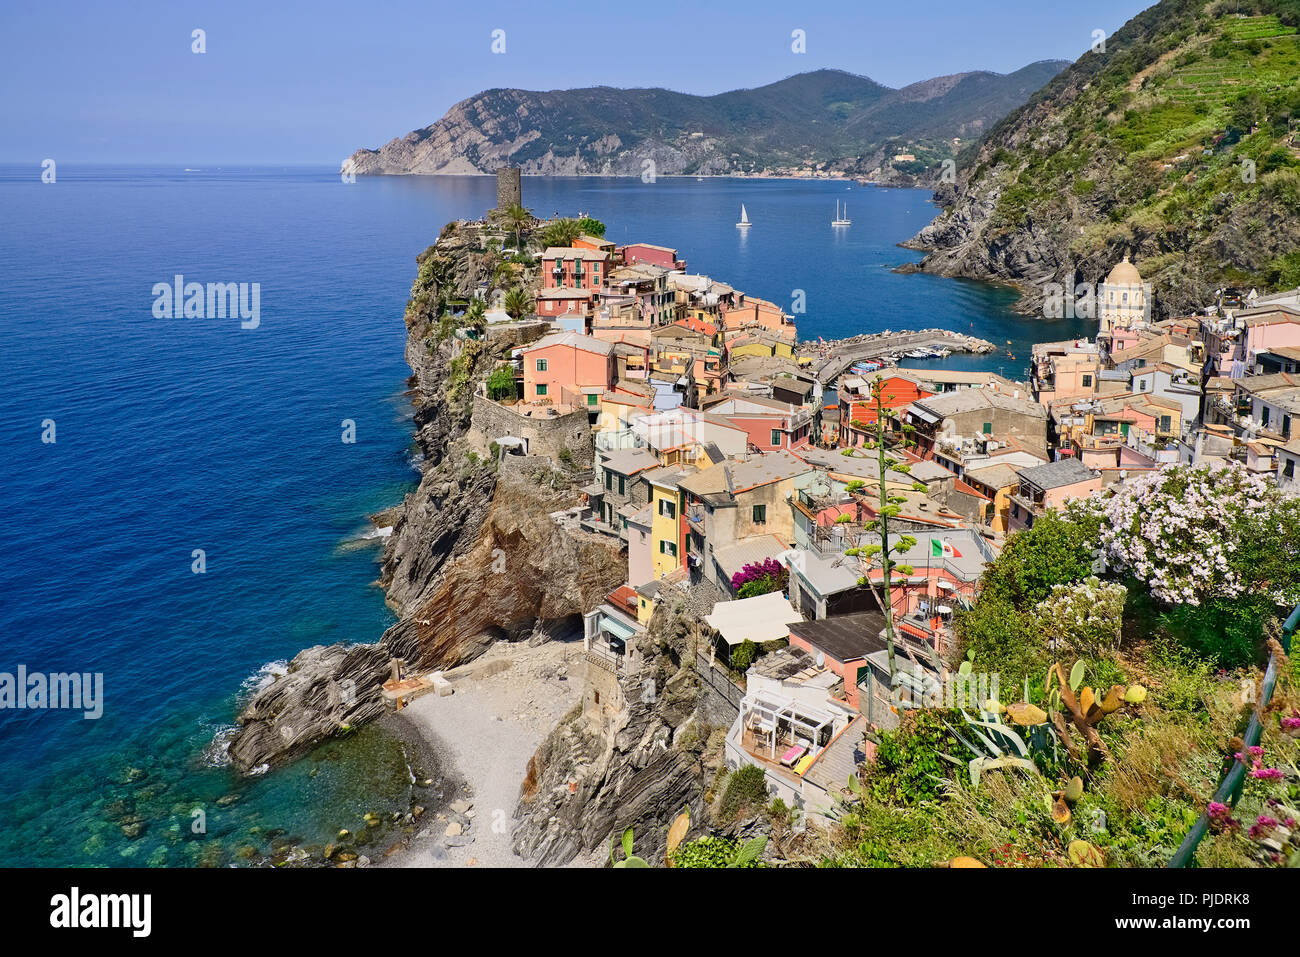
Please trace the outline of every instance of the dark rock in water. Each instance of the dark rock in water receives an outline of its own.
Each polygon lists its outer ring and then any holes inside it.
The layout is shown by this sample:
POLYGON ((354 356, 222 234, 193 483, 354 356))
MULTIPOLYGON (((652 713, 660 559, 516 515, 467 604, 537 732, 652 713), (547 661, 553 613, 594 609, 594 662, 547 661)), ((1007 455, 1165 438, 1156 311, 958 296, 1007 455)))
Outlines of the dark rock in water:
POLYGON ((394 653, 380 645, 334 645, 308 648, 291 660, 288 672, 258 694, 237 718, 241 727, 232 737, 228 753, 234 767, 244 773, 286 762, 340 730, 378 716, 383 709, 378 690, 389 675, 389 660, 394 653))

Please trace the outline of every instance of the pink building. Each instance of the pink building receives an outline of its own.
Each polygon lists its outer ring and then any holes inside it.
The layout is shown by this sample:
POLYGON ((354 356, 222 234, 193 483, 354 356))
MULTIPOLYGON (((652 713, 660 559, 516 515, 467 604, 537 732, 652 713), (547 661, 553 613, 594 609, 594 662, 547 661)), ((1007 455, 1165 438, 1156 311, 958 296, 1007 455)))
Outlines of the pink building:
POLYGON ((573 332, 565 332, 545 337, 523 351, 524 401, 550 400, 554 404, 582 403, 594 409, 598 408, 601 395, 612 388, 617 379, 614 348, 610 343, 573 332))
POLYGON ((670 270, 685 270, 686 262, 678 259, 676 249, 645 243, 633 243, 622 248, 623 264, 630 265, 645 263, 658 266, 670 270))
POLYGON ((553 287, 540 290, 536 302, 536 313, 547 318, 555 318, 563 315, 584 316, 590 312, 593 294, 591 290, 561 287, 553 287))
POLYGON ((1070 457, 1039 466, 1017 470, 1020 477, 1019 491, 1012 496, 1009 530, 1031 526, 1034 519, 1050 509, 1062 510, 1073 499, 1086 497, 1102 488, 1103 481, 1101 476, 1076 458, 1070 457))
POLYGON ((603 251, 583 248, 567 247, 548 247, 542 256, 543 289, 565 288, 591 290, 597 289, 605 282, 608 272, 608 255, 603 251))
POLYGON ((721 417, 747 433, 749 446, 765 452, 782 449, 793 450, 807 447, 811 440, 812 411, 770 398, 733 395, 725 392, 703 400, 705 410, 721 417))
POLYGON ((653 546, 651 531, 653 507, 648 503, 627 517, 628 555, 628 581, 634 588, 654 580, 654 575, 652 558, 653 546))
POLYGON ((1274 349, 1300 346, 1300 316, 1284 308, 1274 308, 1237 316, 1245 331, 1243 357, 1247 362, 1248 368, 1253 365, 1256 354, 1274 349))
POLYGON ((785 314, 781 308, 774 303, 757 297, 745 296, 742 303, 729 310, 726 315, 728 329, 739 329, 749 326, 758 326, 785 339, 796 339, 797 331, 791 317, 785 314))

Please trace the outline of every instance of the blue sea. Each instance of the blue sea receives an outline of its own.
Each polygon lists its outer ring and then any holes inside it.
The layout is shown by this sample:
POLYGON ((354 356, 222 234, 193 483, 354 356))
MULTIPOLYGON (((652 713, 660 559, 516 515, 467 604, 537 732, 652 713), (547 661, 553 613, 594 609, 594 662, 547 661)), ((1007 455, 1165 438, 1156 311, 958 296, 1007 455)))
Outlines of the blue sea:
MULTIPOLYGON (((340 641, 373 642, 394 619, 374 582, 380 569, 365 516, 399 501, 415 484, 402 315, 416 260, 449 219, 478 217, 495 202, 495 182, 487 177, 364 177, 348 185, 330 168, 82 168, 61 163, 56 184, 41 183, 39 166, 0 166, 0 314, 7 352, 1 382, 0 671, 102 673, 103 717, 89 721, 73 710, 0 710, 0 865, 179 866, 262 862, 288 843, 324 842, 341 827, 359 831, 367 811, 386 817, 412 802, 411 748, 377 726, 323 746, 289 768, 242 781, 224 763, 220 743, 244 696, 304 646, 340 641), (245 330, 238 319, 155 318, 153 286, 185 281, 260 283, 260 325, 245 330), (344 420, 355 422, 355 443, 343 442, 344 420)), ((788 307, 802 289, 808 310, 797 318, 802 338, 829 338, 892 328, 944 327, 989 338, 1018 357, 952 357, 947 364, 1024 376, 1030 342, 1082 334, 1076 323, 1031 321, 1010 312, 1014 294, 993 286, 890 271, 918 255, 896 247, 935 215, 927 193, 811 181, 524 179, 524 202, 539 215, 587 213, 608 223, 608 238, 676 246, 691 268, 788 307), (847 200, 852 227, 832 230, 835 200, 847 200), (743 201, 754 226, 744 233, 734 227, 743 201)))

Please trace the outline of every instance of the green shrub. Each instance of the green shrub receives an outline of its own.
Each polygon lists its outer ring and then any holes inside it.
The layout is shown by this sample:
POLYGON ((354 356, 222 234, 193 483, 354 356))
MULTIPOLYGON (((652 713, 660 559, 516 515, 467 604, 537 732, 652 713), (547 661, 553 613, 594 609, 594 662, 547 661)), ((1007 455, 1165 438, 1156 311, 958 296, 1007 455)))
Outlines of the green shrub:
POLYGON ((889 804, 910 806, 938 799, 942 794, 948 766, 941 757, 941 753, 953 753, 958 744, 944 725, 944 719, 953 720, 950 712, 937 709, 918 709, 905 711, 898 730, 881 733, 873 763, 868 767, 866 785, 873 797, 889 804))
POLYGON ((1240 596, 1232 599, 1209 599, 1198 605, 1183 604, 1173 606, 1159 616, 1160 626, 1181 645, 1200 655, 1229 667, 1246 664, 1256 658, 1263 636, 1264 622, 1273 613, 1272 604, 1255 596, 1240 596))
POLYGON ((720 819, 724 822, 734 821, 743 811, 761 808, 767 804, 768 797, 765 773, 760 766, 746 764, 730 774, 724 788, 719 810, 720 819))
POLYGON ((512 400, 517 398, 516 384, 513 369, 509 366, 498 366, 489 376, 486 385, 489 398, 495 400, 512 400))
MULTIPOLYGON (((747 639, 733 649, 730 655, 730 663, 735 670, 743 671, 749 668, 758 657, 758 646, 752 641, 747 639)), ((738 597, 748 597, 742 594, 738 597)))
MULTIPOLYGON (((727 868, 736 857, 739 850, 738 843, 734 840, 718 837, 704 837, 681 845, 671 856, 672 866, 683 868, 727 868)), ((753 868, 764 866, 760 861, 750 861, 737 866, 753 868)))

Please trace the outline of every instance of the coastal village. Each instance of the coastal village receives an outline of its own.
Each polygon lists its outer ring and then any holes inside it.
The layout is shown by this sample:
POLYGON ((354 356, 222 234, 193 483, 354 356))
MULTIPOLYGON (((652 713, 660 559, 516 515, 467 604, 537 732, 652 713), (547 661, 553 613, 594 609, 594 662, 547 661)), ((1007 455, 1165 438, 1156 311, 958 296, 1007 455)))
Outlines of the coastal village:
MULTIPOLYGON (((887 594, 897 653, 915 687, 940 686, 950 667, 953 615, 978 600, 981 577, 1010 536, 1054 508, 1169 464, 1238 463, 1294 492, 1300 448, 1300 290, 1274 295, 1227 290, 1198 314, 1155 321, 1151 288, 1127 256, 1098 284, 1095 337, 1034 345, 1027 383, 990 373, 902 367, 899 363, 996 348, 991 344, 943 330, 873 334, 838 343, 799 341, 794 319, 777 304, 691 270, 676 249, 579 233, 567 245, 544 248, 530 315, 511 315, 500 302, 486 304, 487 331, 533 325, 532 339, 494 369, 474 396, 470 443, 504 463, 542 458, 574 476, 582 503, 551 518, 576 534, 604 536, 626 551, 627 579, 584 614, 583 650, 588 666, 582 713, 598 728, 620 711, 628 691, 621 679, 659 603, 671 594, 695 611, 701 638, 697 669, 732 720, 725 741, 726 766, 761 768, 768 794, 814 818, 831 812, 847 777, 874 755, 871 733, 899 725, 899 698, 890 681, 881 563, 864 548, 886 507, 892 536, 907 539, 887 594), (883 476, 871 444, 884 434, 892 463, 883 476)), ((518 204, 518 178, 501 182, 501 205, 518 204)))

